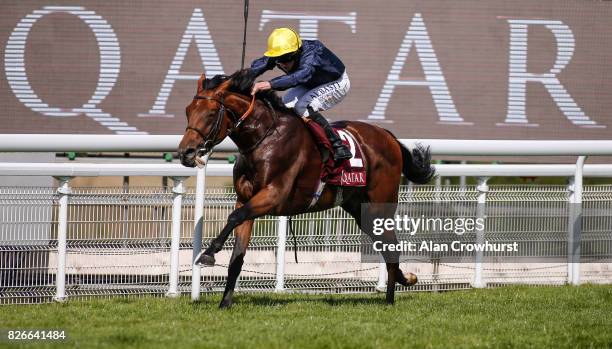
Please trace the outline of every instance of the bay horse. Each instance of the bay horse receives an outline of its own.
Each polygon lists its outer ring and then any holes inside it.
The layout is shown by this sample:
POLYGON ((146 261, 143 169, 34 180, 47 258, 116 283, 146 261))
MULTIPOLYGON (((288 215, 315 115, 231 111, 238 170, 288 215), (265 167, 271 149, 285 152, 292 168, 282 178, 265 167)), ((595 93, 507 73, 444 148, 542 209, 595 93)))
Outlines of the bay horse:
MULTIPOLYGON (((315 205, 310 207, 319 182, 322 165, 322 156, 304 121, 292 110, 285 107, 279 97, 271 90, 258 92, 256 98, 249 96, 255 77, 248 68, 228 76, 220 74, 209 80, 202 75, 198 82, 197 92, 190 104, 186 107, 187 127, 177 151, 183 166, 194 167, 200 156, 210 152, 214 146, 229 136, 241 151, 233 168, 233 181, 237 197, 235 208, 228 217, 227 223, 218 236, 211 241, 209 247, 196 258, 195 264, 214 265, 216 252, 220 251, 231 233, 235 228, 235 243, 228 270, 228 277, 220 308, 231 307, 234 287, 241 270, 251 235, 254 219, 265 215, 288 216, 324 210, 338 205, 348 212, 371 239, 392 243, 397 241, 394 231, 386 231, 381 235, 375 235, 367 227, 371 222, 362 225, 362 204, 366 205, 370 217, 393 217, 398 200, 398 192, 402 172, 409 181, 420 184, 427 183, 434 175, 429 149, 418 145, 411 151, 399 142, 392 133, 380 127, 363 122, 347 121, 341 122, 362 147, 367 183, 361 187, 342 187, 340 198, 338 186, 326 185, 315 205), (384 209, 372 204, 385 203, 384 209)), ((417 282, 416 274, 405 274, 400 270, 398 254, 383 254, 387 266, 388 280, 386 291, 386 303, 394 304, 395 283, 409 287, 417 282)))

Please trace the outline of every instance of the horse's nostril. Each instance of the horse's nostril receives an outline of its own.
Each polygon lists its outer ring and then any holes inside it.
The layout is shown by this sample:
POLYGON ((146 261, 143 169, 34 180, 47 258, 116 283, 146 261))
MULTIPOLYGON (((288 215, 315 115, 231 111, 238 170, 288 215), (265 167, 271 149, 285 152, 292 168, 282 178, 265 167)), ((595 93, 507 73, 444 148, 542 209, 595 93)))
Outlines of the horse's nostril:
POLYGON ((187 148, 183 153, 183 157, 187 158, 191 158, 191 157, 195 156, 196 150, 195 148, 187 148))
POLYGON ((193 167, 194 165, 195 158, 197 151, 195 148, 188 148, 181 151, 179 151, 179 156, 181 163, 185 166, 189 167, 193 167))

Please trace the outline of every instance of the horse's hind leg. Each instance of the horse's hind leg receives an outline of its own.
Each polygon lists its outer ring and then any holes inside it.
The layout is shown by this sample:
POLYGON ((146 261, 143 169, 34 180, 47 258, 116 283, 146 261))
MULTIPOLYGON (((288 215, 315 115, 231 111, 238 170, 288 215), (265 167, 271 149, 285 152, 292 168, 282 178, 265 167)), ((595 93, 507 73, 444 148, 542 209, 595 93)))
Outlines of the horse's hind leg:
MULTIPOLYGON (((386 300, 388 304, 394 304, 395 284, 406 282, 406 280, 402 272, 399 267, 400 253, 395 251, 392 252, 389 251, 385 252, 381 252, 386 263, 387 273, 387 277, 386 300)), ((382 235, 378 236, 378 240, 382 241, 383 244, 387 246, 399 244, 394 231, 390 230, 385 230, 382 235)), ((387 219, 391 217, 383 217, 387 219)))
MULTIPOLYGON (((406 274, 399 268, 400 256, 400 252, 383 252, 382 254, 386 264, 388 276, 387 285, 387 302, 392 304, 394 300, 395 283, 408 287, 417 283, 417 278, 415 274, 411 273, 406 274)), ((385 245, 394 245, 398 244, 397 236, 393 230, 386 230, 379 238, 385 245)), ((387 216, 381 216, 379 217, 391 218, 387 216)))
POLYGON ((225 289, 222 300, 219 306, 221 308, 226 308, 232 306, 232 298, 236 282, 241 270, 250 239, 254 220, 247 220, 235 229, 235 243, 228 270, 228 276, 225 289))
MULTIPOLYGON (((350 200, 341 205, 356 221, 358 225, 365 234, 368 235, 373 242, 379 241, 386 245, 393 244, 397 244, 397 239, 393 231, 386 231, 379 235, 373 234, 374 218, 391 218, 394 211, 393 207, 385 205, 383 206, 373 206, 365 201, 355 200, 350 200), (362 212, 362 204, 368 205, 362 212)), ((395 283, 399 283, 403 285, 408 285, 408 282, 399 268, 399 252, 387 252, 382 253, 387 266, 388 278, 386 292, 386 302, 389 304, 394 304, 395 283)))
MULTIPOLYGON (((357 223, 363 232, 370 237, 373 242, 380 241, 384 244, 397 244, 398 241, 394 231, 386 231, 379 235, 373 234, 373 223, 374 218, 392 218, 395 211, 395 206, 392 200, 397 201, 397 196, 391 198, 387 203, 372 203, 363 198, 355 200, 350 200, 341 205, 345 210, 354 217, 357 223), (367 212, 363 218, 361 214, 367 211, 362 212, 362 204, 368 205, 367 212), (362 222, 362 218, 368 220, 362 222)), ((411 273, 405 275, 399 267, 400 256, 399 252, 386 252, 382 254, 386 264, 388 278, 386 292, 386 300, 388 304, 394 304, 395 283, 405 286, 411 286, 417 283, 417 276, 411 273)))

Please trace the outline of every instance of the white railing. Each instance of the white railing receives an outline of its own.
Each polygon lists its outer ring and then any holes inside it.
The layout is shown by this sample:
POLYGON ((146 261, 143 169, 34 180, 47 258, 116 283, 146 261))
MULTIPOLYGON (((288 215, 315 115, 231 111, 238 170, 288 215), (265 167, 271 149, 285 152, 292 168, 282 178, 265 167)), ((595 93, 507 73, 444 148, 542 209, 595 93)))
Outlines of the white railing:
MULTIPOLYGON (((0 176, 53 176, 59 180, 58 192, 60 196, 59 204, 57 278, 55 299, 60 301, 66 298, 65 281, 67 209, 71 191, 69 183, 72 177, 91 176, 167 176, 173 178, 172 234, 169 288, 167 296, 178 296, 180 220, 185 177, 197 176, 195 213, 194 217, 193 256, 197 255, 202 244, 202 219, 206 176, 231 176, 232 164, 208 164, 206 170, 186 168, 176 164, 97 164, 63 163, 0 163, 0 176)), ((488 178, 496 176, 543 176, 570 177, 570 203, 581 205, 582 177, 612 177, 612 165, 583 165, 587 155, 612 155, 612 141, 493 141, 443 140, 404 140, 403 144, 411 146, 416 142, 431 146, 433 155, 477 155, 500 156, 563 155, 579 155, 576 165, 436 165, 439 176, 473 176, 478 178, 478 203, 486 203, 488 178)), ((58 135, 0 135, 0 152, 121 151, 175 151, 181 136, 58 135)), ((284 253, 277 253, 276 290, 282 290, 284 286, 284 253)), ((482 278, 482 255, 476 255, 473 287, 483 287, 487 284, 482 278)), ((568 260, 568 283, 580 284, 579 262, 568 260)), ((192 300, 200 297, 200 268, 194 266, 192 272, 192 300)), ((571 231, 575 225, 571 223, 580 215, 580 210, 570 217, 568 241, 579 243, 572 238, 579 236, 579 231, 571 231)), ((278 251, 285 251, 285 234, 278 234, 278 251)), ((227 151, 235 150, 232 142, 224 142, 220 148, 227 151)), ((286 221, 282 217, 279 221, 279 231, 286 231, 286 221)), ((378 285, 382 285, 385 273, 381 272, 378 285)), ((384 271, 384 263, 380 268, 384 271)))
MULTIPOLYGON (((78 152, 176 152, 182 136, 178 135, 77 135, 73 134, 63 135, 54 134, 50 135, 42 134, 0 134, 0 152, 67 152, 71 151, 78 152)), ((237 149, 233 142, 228 138, 214 148, 218 151, 236 151, 237 149)))
MULTIPOLYGON (((98 164, 86 163, 0 163, 0 176, 60 176, 85 177, 110 176, 197 176, 197 168, 187 168, 179 164, 112 164, 102 163, 98 164)), ((570 164, 483 164, 435 164, 437 174, 443 177, 467 176, 472 177, 492 176, 515 177, 520 176, 569 177, 574 176, 576 171, 576 165, 570 164)), ((591 177, 610 177, 610 169, 612 165, 604 164, 585 164, 583 171, 584 176, 591 177)), ((208 176, 231 176, 233 165, 229 164, 209 163, 206 172, 208 176)))
MULTIPOLYGON (((17 134, 0 134, 0 152, 67 152, 71 151, 80 152, 172 152, 176 151, 182 135, 77 135, 17 134)), ((612 155, 612 141, 602 140, 527 140, 461 140, 439 139, 401 139, 400 141, 409 147, 417 142, 431 146, 433 155, 464 156, 546 156, 565 155, 569 156, 612 155)), ((214 148, 218 151, 237 151, 236 147, 231 140, 227 139, 214 148)))

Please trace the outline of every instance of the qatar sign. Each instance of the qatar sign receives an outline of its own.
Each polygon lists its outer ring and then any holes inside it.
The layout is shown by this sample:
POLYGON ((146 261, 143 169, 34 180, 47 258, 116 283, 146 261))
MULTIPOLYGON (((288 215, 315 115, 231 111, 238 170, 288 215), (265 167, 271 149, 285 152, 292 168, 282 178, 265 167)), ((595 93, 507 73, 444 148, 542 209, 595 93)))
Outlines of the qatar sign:
MULTIPOLYGON (((471 2, 418 1, 414 2, 388 1, 383 7, 364 1, 331 3, 319 1, 285 7, 269 0, 251 4, 247 38, 246 63, 265 52, 267 34, 276 27, 291 26, 305 39, 320 39, 344 61, 351 83, 351 92, 342 103, 324 114, 332 120, 358 120, 381 125, 403 138, 546 139, 610 139, 612 100, 612 68, 606 62, 612 55, 612 4, 601 2, 550 1, 550 7, 524 0, 507 4, 503 1, 471 2)), ((92 1, 59 6, 40 1, 19 1, 0 4, 3 68, 0 86, 1 115, 0 133, 62 133, 181 134, 185 127, 184 108, 191 101, 199 75, 230 74, 241 67, 243 13, 240 7, 214 2, 182 1, 175 3, 92 1)), ((282 73, 273 70, 260 78, 265 80, 282 73)))

